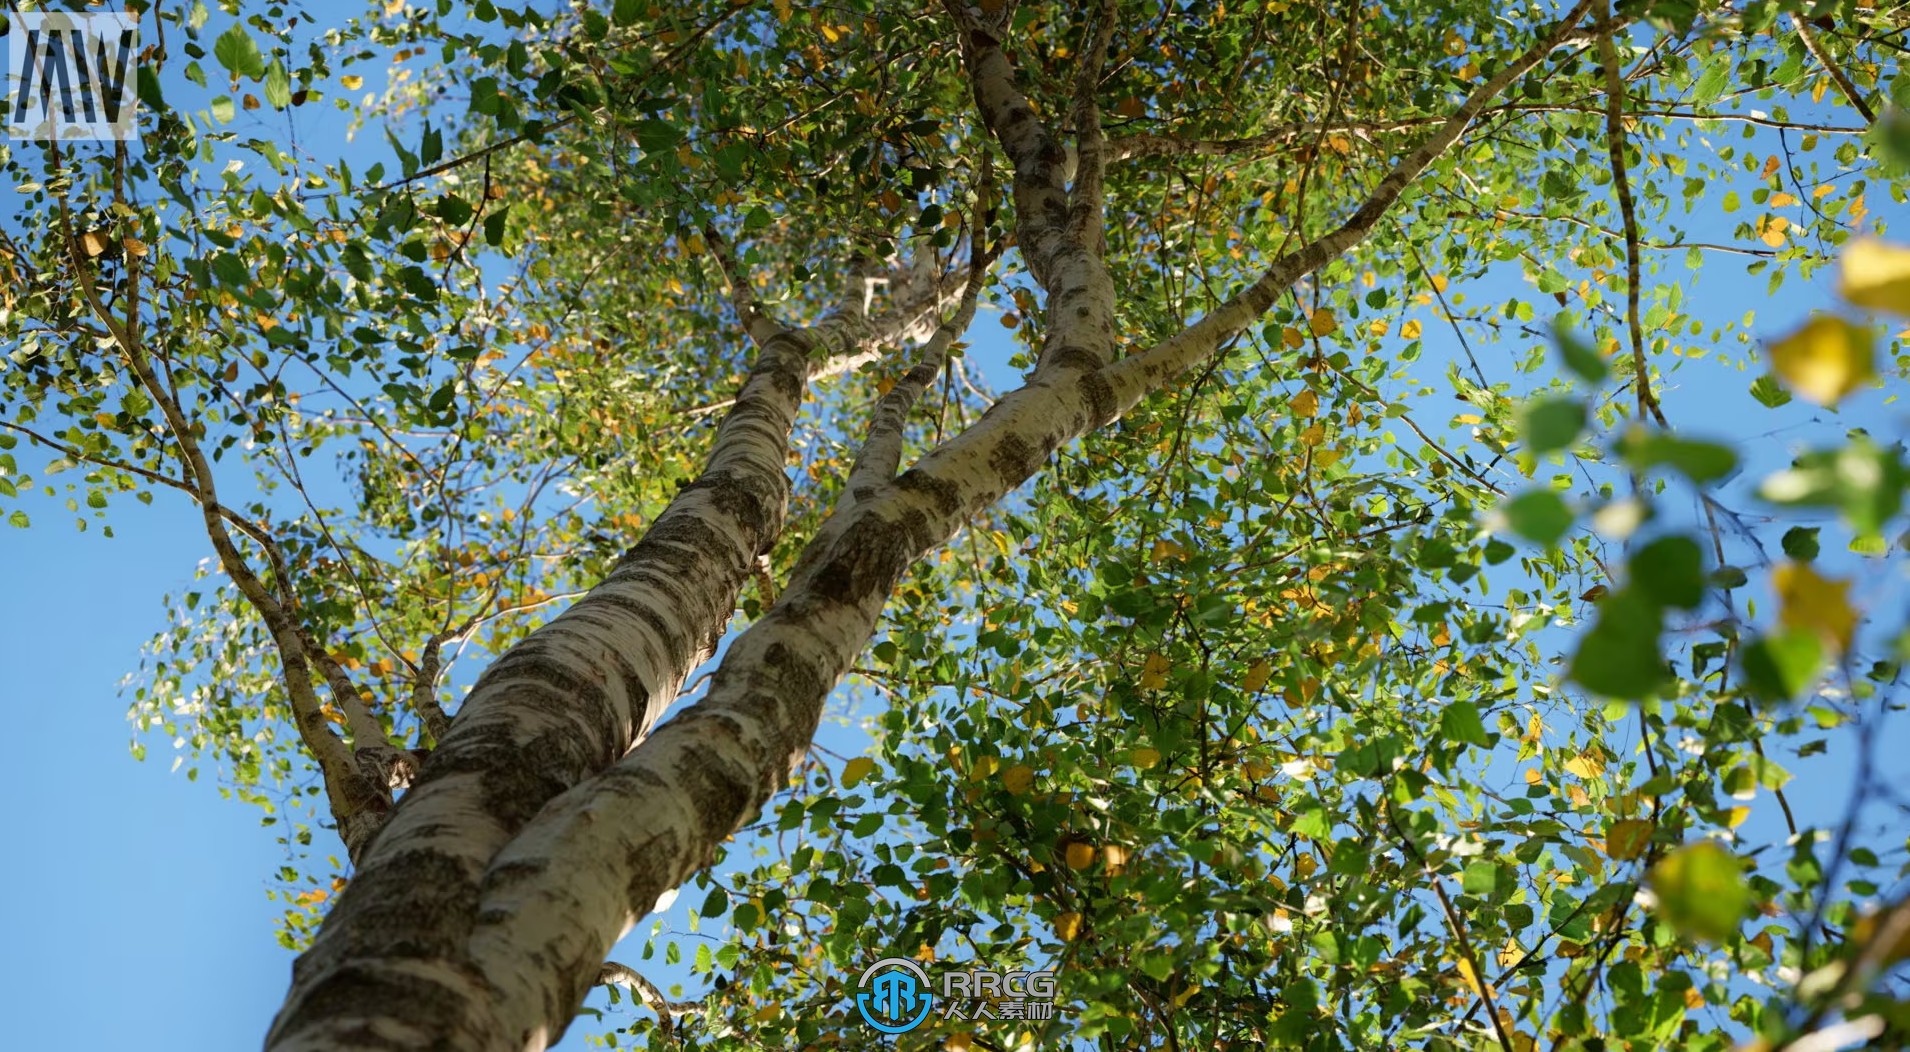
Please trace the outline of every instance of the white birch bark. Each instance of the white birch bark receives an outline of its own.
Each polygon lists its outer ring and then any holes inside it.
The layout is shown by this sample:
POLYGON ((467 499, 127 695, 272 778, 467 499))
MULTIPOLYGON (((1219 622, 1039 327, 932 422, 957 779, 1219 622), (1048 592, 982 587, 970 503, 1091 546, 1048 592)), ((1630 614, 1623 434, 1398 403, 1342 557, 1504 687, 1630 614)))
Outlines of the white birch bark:
POLYGON ((809 330, 790 329, 739 301, 759 352, 734 404, 719 427, 705 470, 684 488, 600 585, 494 662, 482 675, 404 798, 358 859, 357 873, 330 913, 316 943, 296 964, 293 988, 267 1043, 277 1048, 405 1047, 447 1039, 457 1047, 486 1047, 499 1033, 481 1009, 487 995, 471 969, 459 964, 480 879, 494 856, 549 799, 627 753, 675 697, 689 671, 708 658, 735 608, 740 588, 780 533, 790 485, 784 471, 788 442, 813 362, 857 354, 893 341, 918 323, 925 305, 917 301, 871 319, 859 284, 836 313, 809 330))
MULTIPOLYGON (((720 439, 709 482, 687 494, 684 512, 653 527, 655 562, 621 569, 543 641, 506 656, 480 687, 495 697, 454 722, 447 761, 432 757, 307 957, 269 1045, 280 1050, 410 1047, 542 1049, 560 1036, 598 976, 608 948, 780 790, 808 749, 828 695, 870 638, 892 589, 911 565, 1036 471, 1057 447, 1105 424, 1225 344, 1294 282, 1361 241, 1422 171, 1453 144, 1489 101, 1566 39, 1590 1, 1576 6, 1538 45, 1482 85, 1426 141, 1403 157, 1341 228, 1273 262, 1259 279, 1175 337, 1111 364, 1113 292, 1080 217, 1084 200, 1098 225, 1097 175, 1072 200, 1061 184, 1067 155, 1020 98, 999 44, 983 25, 964 25, 964 50, 980 109, 1013 161, 1022 250, 1045 291, 1050 338, 1035 373, 971 426, 892 479, 860 492, 804 555, 778 601, 730 646, 705 698, 619 757, 603 746, 639 731, 663 682, 674 684, 731 601, 766 527, 740 503, 781 497, 781 445, 801 390, 801 358, 794 348, 766 355, 720 439)), ((1098 163, 1099 150, 1081 150, 1083 169, 1098 163)))

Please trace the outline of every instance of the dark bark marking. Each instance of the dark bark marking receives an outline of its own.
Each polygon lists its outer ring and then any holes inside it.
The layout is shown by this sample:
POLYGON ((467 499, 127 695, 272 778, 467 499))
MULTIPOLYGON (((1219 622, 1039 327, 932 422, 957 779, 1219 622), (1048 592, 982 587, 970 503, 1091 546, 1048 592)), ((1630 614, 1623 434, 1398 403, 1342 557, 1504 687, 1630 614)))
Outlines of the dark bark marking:
POLYGON ((1045 364, 1052 369, 1093 372, 1099 369, 1101 364, 1100 359, 1087 349, 1071 344, 1064 344, 1049 350, 1044 354, 1045 364))
POLYGON ((1031 475, 1038 465, 1035 448, 1018 434, 1011 432, 1002 436, 989 456, 989 465, 1011 488, 1031 475))
POLYGON ((962 506, 959 486, 951 481, 939 479, 926 474, 918 468, 911 468, 896 478, 895 482, 896 488, 904 492, 922 494, 932 501, 935 508, 944 515, 958 514, 962 506))
POLYGON ((1114 390, 1106 377, 1097 369, 1083 374, 1076 383, 1089 408, 1091 426, 1098 428, 1113 420, 1116 414, 1117 402, 1114 390))

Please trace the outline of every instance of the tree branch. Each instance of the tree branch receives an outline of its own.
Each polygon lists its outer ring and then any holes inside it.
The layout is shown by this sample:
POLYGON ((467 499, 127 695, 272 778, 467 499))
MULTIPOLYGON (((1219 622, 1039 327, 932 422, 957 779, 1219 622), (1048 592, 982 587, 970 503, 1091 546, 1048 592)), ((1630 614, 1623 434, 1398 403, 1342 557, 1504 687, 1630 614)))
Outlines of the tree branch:
POLYGON ((1608 23, 1598 42, 1606 89, 1606 137, 1615 190, 1623 221, 1627 273, 1626 318, 1635 375, 1635 387, 1639 420, 1652 417, 1661 427, 1669 426, 1653 392, 1644 346, 1640 309, 1641 261, 1639 228, 1636 215, 1636 206, 1628 175, 1624 121, 1626 90, 1613 38, 1614 31, 1608 23))

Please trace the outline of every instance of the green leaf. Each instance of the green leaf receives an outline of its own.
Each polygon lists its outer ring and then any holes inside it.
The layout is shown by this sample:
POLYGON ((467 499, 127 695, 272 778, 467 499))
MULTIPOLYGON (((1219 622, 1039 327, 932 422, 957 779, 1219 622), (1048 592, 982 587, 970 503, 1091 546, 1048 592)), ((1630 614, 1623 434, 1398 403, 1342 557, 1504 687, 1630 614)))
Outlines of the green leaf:
POLYGON ((1700 485, 1726 477, 1737 467, 1737 457, 1730 449, 1719 444, 1680 438, 1674 435, 1638 427, 1628 431, 1619 444, 1619 452, 1629 465, 1641 471, 1660 466, 1672 467, 1700 485))
POLYGON ((1520 415, 1520 433, 1529 453, 1540 455, 1566 448, 1577 438, 1586 421, 1586 411, 1582 402, 1569 398, 1539 398, 1526 402, 1520 415))
POLYGON ((1884 449, 1860 432, 1845 446, 1832 450, 1821 450, 1805 454, 1793 462, 1792 466, 1767 478, 1758 491, 1763 499, 1782 505, 1837 506, 1859 536, 1879 535, 1884 524, 1900 509, 1907 477, 1898 449, 1884 449))
POLYGON ((678 129, 667 121, 656 119, 645 119, 637 122, 634 133, 639 146, 645 153, 656 153, 674 149, 680 137, 678 129))
POLYGON ((1548 547, 1555 546, 1570 528, 1573 521, 1572 514, 1557 494, 1548 489, 1529 490, 1502 506, 1502 510, 1511 528, 1521 536, 1548 547))
POLYGON ((283 64, 275 58, 266 72, 264 83, 264 96, 267 104, 277 109, 287 108, 291 102, 291 94, 289 76, 283 64))
POLYGON ((1750 392, 1754 399, 1769 408, 1780 407, 1792 401, 1792 396, 1777 378, 1768 375, 1759 378, 1751 384, 1750 392))
POLYGON ((221 65, 236 77, 258 78, 265 74, 266 67, 262 56, 255 42, 241 23, 235 23, 215 40, 214 55, 221 65))
POLYGON ((1630 586, 1599 600, 1597 622, 1582 640, 1569 668, 1570 678, 1596 694, 1628 700, 1640 700, 1654 692, 1666 680, 1666 668, 1658 647, 1663 618, 1659 604, 1630 586))
POLYGON ((729 903, 729 897, 725 889, 716 886, 709 893, 699 911, 704 918, 715 918, 723 915, 728 911, 729 903))
POLYGON ((1515 873, 1511 867, 1499 862, 1483 859, 1474 859, 1466 865, 1461 878, 1462 888, 1467 894, 1476 895, 1496 903, 1508 899, 1517 886, 1515 873))
POLYGON ((1755 640, 1743 649, 1740 660, 1746 689, 1755 696, 1769 702, 1784 702, 1795 698, 1813 685, 1824 660, 1823 645, 1819 634, 1808 629, 1799 628, 1779 631, 1755 640))
POLYGON ((1815 559, 1820 552, 1819 527, 1807 527, 1799 526, 1790 528, 1783 536, 1781 541, 1782 549, 1787 556, 1800 561, 1809 561, 1815 559))
POLYGON ((8 520, 11 525, 18 528, 27 528, 31 524, 28 516, 23 510, 15 510, 9 514, 8 520))
POLYGON ((1489 748, 1496 743, 1496 736, 1490 733, 1484 725, 1476 705, 1469 701, 1462 700, 1450 703, 1441 715, 1440 732, 1445 739, 1456 744, 1466 744, 1489 748))
POLYGON ((1736 932, 1753 900, 1737 856, 1717 841, 1704 840, 1674 851, 1652 867, 1648 879, 1657 900, 1657 910, 1682 936, 1720 942, 1736 932))
POLYGON ((509 207, 495 210, 484 219, 484 233, 487 244, 496 247, 502 244, 506 233, 509 207))
POLYGON ((626 27, 637 23, 641 17, 645 7, 642 0, 616 0, 613 8, 612 19, 618 27, 626 27))
MULTIPOLYGON (((1609 368, 1603 357, 1590 345, 1578 338, 1560 316, 1554 320, 1554 338, 1562 360, 1567 369, 1589 383, 1600 384, 1609 376, 1609 368)), ((1543 291, 1562 291, 1561 289, 1543 291)))
POLYGON ((1659 538, 1637 551, 1630 560, 1630 580, 1647 597, 1662 606, 1691 609, 1701 605, 1706 581, 1701 548, 1693 538, 1682 535, 1659 538))

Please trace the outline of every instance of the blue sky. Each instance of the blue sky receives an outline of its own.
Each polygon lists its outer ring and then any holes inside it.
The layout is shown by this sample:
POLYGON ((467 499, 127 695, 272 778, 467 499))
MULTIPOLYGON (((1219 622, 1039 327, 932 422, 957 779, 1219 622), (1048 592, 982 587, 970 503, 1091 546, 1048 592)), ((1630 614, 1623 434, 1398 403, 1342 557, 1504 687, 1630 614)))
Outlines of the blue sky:
MULTIPOLYGON (((14 864, 0 868, 0 927, 12 945, 0 962, 0 983, 17 1007, 9 1026, 14 1048, 130 1045, 153 1050, 256 1047, 286 986, 292 956, 272 939, 278 906, 266 898, 271 872, 286 860, 256 809, 220 800, 211 776, 192 783, 171 768, 168 743, 154 739, 147 762, 133 762, 119 681, 137 665, 139 648, 164 621, 159 597, 184 585, 209 549, 195 514, 176 494, 160 493, 150 507, 119 501, 110 514, 116 537, 73 529, 60 499, 27 494, 21 505, 36 522, 31 530, 0 529, 0 659, 8 671, 4 696, 15 730, 0 775, 0 799, 29 802, 10 814, 14 864)), ((1728 502, 1754 512, 1748 484, 1784 462, 1805 435, 1828 444, 1844 426, 1862 424, 1888 442, 1904 433, 1902 408, 1888 391, 1864 391, 1835 417, 1800 402, 1773 413, 1756 406, 1745 392, 1755 374, 1700 360, 1676 373, 1662 397, 1678 426, 1733 441, 1748 463, 1728 502)), ((1809 286, 1793 281, 1774 299, 1731 258, 1716 258, 1687 290, 1689 309, 1711 321, 1758 309, 1758 334, 1782 334, 1814 307, 1830 304, 1827 274, 1809 286)), ((1847 737, 1832 736, 1832 754, 1804 766, 1790 793, 1803 818, 1825 823, 1840 814, 1848 779, 1847 737)), ((1898 561, 1880 573, 1826 543, 1828 572, 1864 575, 1855 598, 1869 608, 1901 611, 1906 593, 1898 561)), ((1015 384, 1005 331, 984 315, 971 354, 996 390, 1015 384)), ((1427 324, 1428 353, 1412 372, 1434 383, 1457 352, 1448 330, 1427 324)), ((1512 275, 1452 286, 1475 302, 1536 295, 1512 275)), ((364 135, 344 153, 358 170, 387 153, 378 135, 364 135)), ((303 143, 337 143, 341 129, 307 117, 296 138, 303 143)), ((1776 820, 1767 797, 1758 800, 1747 833, 1759 834, 1776 820)), ((1690 232, 1693 239, 1729 242, 1734 221, 1690 232)), ((697 896, 688 892, 666 920, 681 931, 697 896)), ((1901 220, 1906 210, 1876 195, 1875 220, 1901 220)), ((1887 738, 1890 748, 1910 747, 1900 720, 1887 738)), ((832 730, 830 740, 853 748, 854 733, 832 730)), ((259 116, 253 133, 286 132, 259 116)), ((563 1047, 582 1048, 583 1023, 563 1047)), ((652 977, 668 982, 671 971, 646 965, 652 977)), ((1444 425, 1443 410, 1425 422, 1444 425)))

